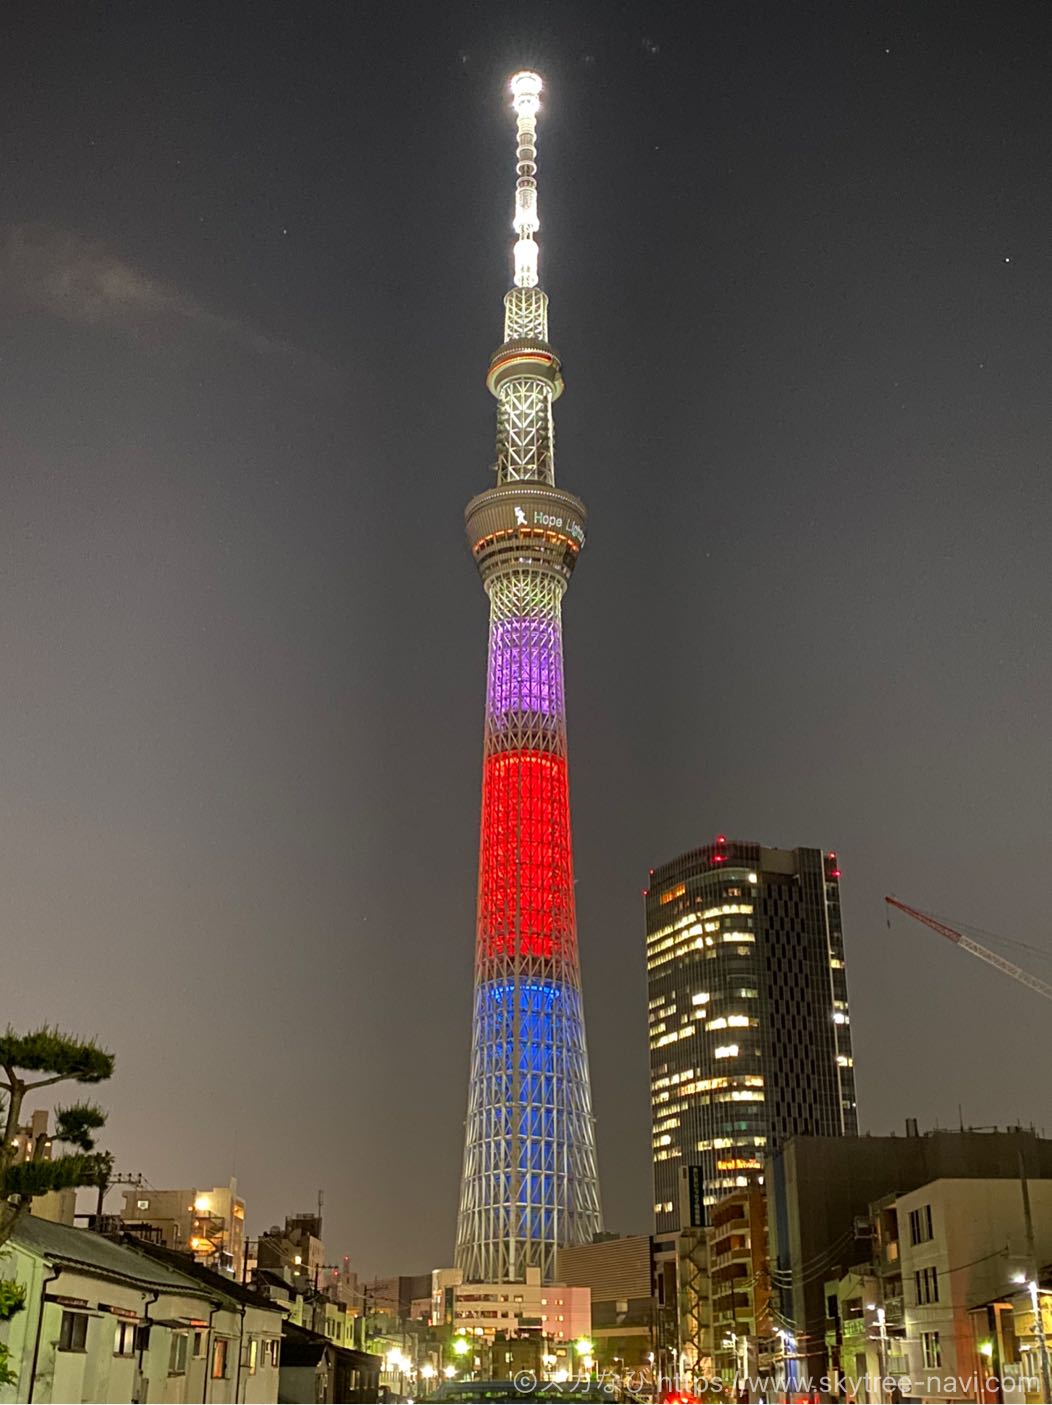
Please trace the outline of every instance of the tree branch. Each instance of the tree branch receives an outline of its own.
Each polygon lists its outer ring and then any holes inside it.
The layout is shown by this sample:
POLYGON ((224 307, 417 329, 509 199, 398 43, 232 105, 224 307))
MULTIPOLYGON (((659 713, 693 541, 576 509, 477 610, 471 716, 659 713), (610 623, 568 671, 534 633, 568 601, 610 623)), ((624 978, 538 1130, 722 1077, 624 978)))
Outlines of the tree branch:
POLYGON ((0 1207, 0 1246, 7 1242, 14 1230, 25 1207, 12 1204, 8 1202, 1 1202, 0 1207))
POLYGON ((4 1167, 12 1157, 11 1146, 14 1133, 17 1129, 25 1088, 23 1084, 11 1073, 12 1084, 7 1086, 10 1095, 8 1099, 7 1113, 3 1135, 3 1143, 0 1147, 0 1170, 4 1167))

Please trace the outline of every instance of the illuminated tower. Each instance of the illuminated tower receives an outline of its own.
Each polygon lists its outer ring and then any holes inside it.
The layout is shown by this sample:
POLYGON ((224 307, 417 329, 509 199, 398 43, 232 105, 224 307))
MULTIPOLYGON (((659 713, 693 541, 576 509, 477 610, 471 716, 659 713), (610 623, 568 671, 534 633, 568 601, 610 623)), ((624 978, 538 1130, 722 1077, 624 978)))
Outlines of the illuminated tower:
POLYGON ((485 721, 472 1055, 455 1264, 470 1282, 523 1281, 527 1267, 539 1267, 544 1281, 554 1278, 557 1246, 588 1242, 602 1226, 577 942, 568 784, 561 622, 561 600, 584 542, 586 511, 580 499, 555 486, 552 405, 563 389, 559 360, 548 343, 547 298, 538 286, 536 120, 542 83, 537 74, 522 72, 510 83, 517 122, 515 285, 505 296, 504 339, 488 367, 487 386, 498 401, 496 485, 471 500, 465 511, 468 539, 491 605, 485 721))

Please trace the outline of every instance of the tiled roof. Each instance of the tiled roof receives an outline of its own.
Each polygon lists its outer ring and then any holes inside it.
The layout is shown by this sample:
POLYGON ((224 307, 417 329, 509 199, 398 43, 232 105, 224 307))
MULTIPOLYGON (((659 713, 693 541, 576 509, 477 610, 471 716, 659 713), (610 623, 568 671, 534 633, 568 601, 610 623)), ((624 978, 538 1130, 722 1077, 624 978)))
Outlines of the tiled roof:
POLYGON ((214 1301, 217 1295, 192 1277, 166 1265, 152 1260, 137 1251, 85 1229, 50 1222, 30 1215, 19 1218, 11 1238, 12 1243, 53 1263, 62 1263, 95 1271, 103 1275, 154 1289, 158 1288, 214 1301))

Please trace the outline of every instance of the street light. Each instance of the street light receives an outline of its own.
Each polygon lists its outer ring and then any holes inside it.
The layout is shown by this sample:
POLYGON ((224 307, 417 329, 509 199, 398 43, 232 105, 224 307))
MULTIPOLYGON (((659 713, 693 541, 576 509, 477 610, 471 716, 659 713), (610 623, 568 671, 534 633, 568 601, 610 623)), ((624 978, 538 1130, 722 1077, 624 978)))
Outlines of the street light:
POLYGON ((399 1394, 403 1394, 406 1377, 412 1374, 413 1368, 413 1363, 399 1347, 393 1347, 386 1354, 386 1360, 389 1372, 398 1372, 399 1382, 399 1394))
POLYGON ((735 1379, 736 1383, 745 1380, 748 1373, 748 1338, 744 1335, 731 1331, 724 1338, 722 1344, 725 1349, 729 1349, 733 1355, 735 1379))
POLYGON ((781 1358, 783 1365, 785 1388, 787 1392, 796 1389, 796 1363, 799 1359, 796 1349, 796 1338, 793 1332, 782 1328, 776 1328, 776 1335, 781 1341, 781 1358))
POLYGON ((1050 1369, 1049 1356, 1044 1326, 1040 1295, 1044 1290, 1040 1290, 1036 1277, 1028 1278, 1026 1274, 1018 1272, 1012 1275, 1012 1281, 1019 1284, 1027 1284, 1029 1291, 1034 1319, 1034 1330, 1038 1340, 1043 1391, 1045 1398, 1052 1400, 1052 1373, 1050 1369))
POLYGON ((884 1387, 883 1383, 887 1375, 887 1349, 888 1337, 886 1321, 886 1309, 873 1303, 866 1303, 866 1309, 876 1313, 879 1345, 879 1367, 881 1400, 884 1399, 884 1387))
POLYGON ((457 1370, 456 1366, 452 1364, 448 1364, 443 1369, 443 1374, 447 1380, 451 1380, 456 1376, 457 1370))

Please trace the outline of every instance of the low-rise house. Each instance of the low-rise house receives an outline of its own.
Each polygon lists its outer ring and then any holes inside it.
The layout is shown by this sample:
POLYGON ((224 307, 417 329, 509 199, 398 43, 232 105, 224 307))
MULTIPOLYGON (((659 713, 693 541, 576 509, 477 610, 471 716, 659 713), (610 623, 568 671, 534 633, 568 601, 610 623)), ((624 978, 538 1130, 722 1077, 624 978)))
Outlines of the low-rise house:
POLYGON ((213 1274, 214 1282, 145 1252, 140 1244, 118 1243, 87 1230, 51 1223, 27 1214, 0 1251, 4 1275, 26 1287, 25 1307, 0 1326, 18 1384, 0 1388, 0 1402, 144 1402, 216 1402, 272 1402, 278 1400, 282 1312, 261 1300, 251 1305, 241 1299, 228 1279, 213 1274))
POLYGON ((238 1336, 240 1348, 230 1359, 228 1377, 234 1381, 233 1393, 229 1397, 218 1392, 209 1398, 217 1401, 228 1398, 242 1405, 272 1405, 278 1398, 281 1345, 286 1313, 282 1305, 271 1301, 225 1275, 177 1252, 155 1245, 137 1244, 135 1237, 129 1235, 124 1242, 137 1248, 146 1257, 191 1277, 213 1296, 213 1300, 225 1302, 229 1306, 219 1315, 222 1323, 235 1312, 239 1315, 238 1336))
POLYGON ((374 1402, 379 1399, 381 1360, 378 1356, 355 1349, 339 1347, 322 1335, 288 1322, 283 1341, 279 1400, 285 1405, 314 1405, 327 1402, 374 1402))

